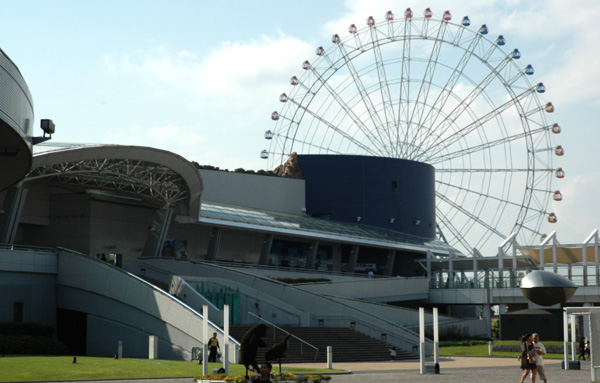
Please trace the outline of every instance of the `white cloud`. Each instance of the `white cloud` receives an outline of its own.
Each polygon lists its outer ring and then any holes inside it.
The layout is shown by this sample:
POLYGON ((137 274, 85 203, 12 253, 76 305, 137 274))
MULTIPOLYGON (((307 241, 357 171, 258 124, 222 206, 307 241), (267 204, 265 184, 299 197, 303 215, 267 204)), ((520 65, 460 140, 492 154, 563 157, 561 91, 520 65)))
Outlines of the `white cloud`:
POLYGON ((562 243, 581 243, 592 230, 600 227, 600 205, 594 202, 598 200, 598 185, 600 185, 600 171, 593 171, 584 173, 570 177, 569 182, 561 191, 563 195, 563 200, 553 204, 558 218, 558 222, 553 229, 557 231, 559 241, 562 243))

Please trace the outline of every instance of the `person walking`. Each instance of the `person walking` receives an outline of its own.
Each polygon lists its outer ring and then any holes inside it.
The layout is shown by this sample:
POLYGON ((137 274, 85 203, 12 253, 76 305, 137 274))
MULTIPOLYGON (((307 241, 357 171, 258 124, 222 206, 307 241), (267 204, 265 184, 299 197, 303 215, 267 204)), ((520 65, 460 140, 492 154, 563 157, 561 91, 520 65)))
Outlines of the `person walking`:
POLYGON ((208 345, 209 351, 208 362, 216 362, 217 354, 217 350, 220 350, 219 341, 218 343, 217 335, 216 331, 211 338, 209 340, 208 345))
POLYGON ((583 359, 584 361, 586 360, 585 345, 586 344, 585 337, 582 336, 579 341, 578 349, 579 351, 578 359, 583 359))
POLYGON ((395 361, 397 354, 397 352, 396 347, 393 347, 389 349, 390 353, 391 360, 394 361, 395 361))
POLYGON ((545 347, 539 340, 539 336, 536 332, 532 334, 533 349, 535 353, 535 359, 537 368, 537 374, 541 380, 545 383, 547 383, 546 371, 545 370, 543 357, 546 353, 545 347))
POLYGON ((522 352, 521 359, 521 368, 523 371, 523 373, 519 383, 523 383, 527 376, 531 373, 531 377, 532 383, 535 383, 537 365, 535 363, 535 355, 533 352, 533 344, 531 334, 525 334, 520 338, 521 344, 521 348, 522 352))

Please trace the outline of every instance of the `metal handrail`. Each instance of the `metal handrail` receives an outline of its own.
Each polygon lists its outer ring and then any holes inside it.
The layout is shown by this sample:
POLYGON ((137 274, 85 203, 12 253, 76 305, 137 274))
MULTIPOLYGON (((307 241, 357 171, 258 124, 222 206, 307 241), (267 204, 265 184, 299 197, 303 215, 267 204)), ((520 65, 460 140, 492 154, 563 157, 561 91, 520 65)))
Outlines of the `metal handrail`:
POLYGON ((40 252, 55 253, 57 252, 57 248, 49 247, 31 246, 0 243, 0 250, 5 249, 3 250, 20 251, 35 251, 40 252))
POLYGON ((253 313, 249 312, 247 313, 250 315, 256 317, 259 321, 260 322, 264 322, 272 326, 296 339, 302 343, 316 350, 314 361, 316 361, 318 356, 318 353, 319 349, 315 346, 299 338, 287 331, 281 328, 273 323, 268 321, 261 317, 253 313))
POLYGON ((334 275, 337 276, 361 278, 397 278, 395 277, 375 274, 371 276, 365 273, 358 273, 335 271, 318 270, 302 268, 296 268, 277 266, 260 265, 240 262, 218 261, 210 261, 198 259, 186 259, 193 263, 200 263, 212 264, 223 267, 227 267, 262 270, 280 271, 309 274, 316 274, 325 276, 330 276, 334 275))

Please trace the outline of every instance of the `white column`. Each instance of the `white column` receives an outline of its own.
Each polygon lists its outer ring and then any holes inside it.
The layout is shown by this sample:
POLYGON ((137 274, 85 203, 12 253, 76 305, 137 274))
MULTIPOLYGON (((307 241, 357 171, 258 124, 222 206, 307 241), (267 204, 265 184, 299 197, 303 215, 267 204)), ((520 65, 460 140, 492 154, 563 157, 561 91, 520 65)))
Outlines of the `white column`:
POLYGON ((158 355, 158 340, 157 336, 152 335, 150 336, 149 337, 149 359, 157 359, 158 355))
POLYGON ((208 375, 208 343, 209 339, 208 322, 209 321, 208 314, 208 305, 203 305, 203 312, 202 310, 203 316, 203 356, 202 354, 203 362, 203 375, 208 375))
POLYGON ((420 349, 420 374, 425 374, 425 321, 424 308, 420 306, 419 310, 419 314, 420 344, 419 351, 420 349))
POLYGON ((332 346, 327 346, 327 367, 328 369, 332 369, 332 346))
POLYGON ((571 346, 571 358, 574 362, 576 359, 576 347, 577 343, 576 332, 576 318, 574 315, 570 315, 571 325, 571 337, 572 341, 571 346))
POLYGON ((222 351, 223 357, 223 364, 224 362, 223 368, 225 369, 225 373, 229 376, 229 315, 230 317, 229 310, 229 305, 224 305, 223 313, 224 317, 223 320, 224 328, 223 353, 222 351))
POLYGON ((556 273, 557 273, 558 269, 557 256, 557 245, 556 234, 553 239, 552 246, 553 266, 553 272, 556 273))
POLYGON ((589 321, 590 327, 589 331, 590 335, 589 341, 590 349, 590 356, 589 356, 591 368, 591 381, 597 381, 600 377, 600 371, 596 371, 600 368, 600 353, 594 351, 598 349, 598 344, 600 336, 600 316, 595 309, 591 308, 589 310, 589 321))
POLYGON ((434 344, 434 362, 435 364, 439 364, 439 329, 438 312, 438 308, 434 306, 433 310, 433 314, 434 344))
MULTIPOLYGON (((568 330, 568 315, 566 310, 564 311, 563 312, 563 338, 564 356, 563 361, 564 365, 564 369, 569 369, 568 352, 568 341, 569 337, 568 330)), ((575 342, 574 337, 573 339, 573 345, 575 342)))

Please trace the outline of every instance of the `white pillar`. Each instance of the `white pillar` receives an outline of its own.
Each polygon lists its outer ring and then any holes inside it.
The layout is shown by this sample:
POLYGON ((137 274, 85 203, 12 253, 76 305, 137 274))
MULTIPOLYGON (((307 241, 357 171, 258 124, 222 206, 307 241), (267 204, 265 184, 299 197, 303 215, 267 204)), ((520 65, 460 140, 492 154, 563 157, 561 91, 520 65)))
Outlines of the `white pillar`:
POLYGON ((433 311, 433 324, 434 334, 433 332, 434 338, 434 362, 435 364, 439 364, 439 329, 438 312, 438 308, 434 306, 433 311))
POLYGON ((209 340, 208 321, 209 321, 208 314, 208 305, 203 305, 203 349, 203 375, 208 375, 208 344, 209 340))
POLYGON ((590 308, 589 311, 589 324, 590 328, 589 330, 590 336, 589 340, 590 350, 590 354, 589 358, 591 367, 591 381, 597 381, 600 377, 600 371, 596 371, 600 368, 600 354, 594 351, 598 349, 598 340, 600 336, 600 316, 597 312, 590 308))
POLYGON ((419 346, 420 356, 420 374, 425 374, 425 321, 424 308, 420 306, 419 311, 419 316, 420 342, 419 346))
MULTIPOLYGON (((563 312, 563 338, 564 356, 563 361, 564 365, 564 369, 569 370, 568 351, 568 315, 566 310, 564 311, 563 312)), ((575 341, 573 338, 573 343, 574 345, 575 341)))
POLYGON ((328 369, 332 369, 332 346, 327 346, 327 367, 328 369))
POLYGON ((157 336, 152 335, 150 336, 149 337, 149 359, 157 359, 158 355, 158 340, 157 336))
MULTIPOLYGON (((570 316, 571 322, 571 337, 572 341, 571 346, 571 358, 574 362, 576 359, 576 347, 578 340, 576 337, 576 316, 571 314, 570 316)), ((568 337, 566 337, 565 340, 568 340, 568 337)), ((567 324, 564 325, 567 326, 567 324)))
POLYGON ((225 373, 229 376, 229 314, 229 305, 224 305, 223 312, 224 317, 223 320, 224 328, 223 353, 222 351, 223 357, 223 368, 225 369, 225 373))
POLYGON ((118 343, 118 350, 117 355, 119 359, 122 359, 122 353, 123 349, 122 340, 119 340, 118 343))

